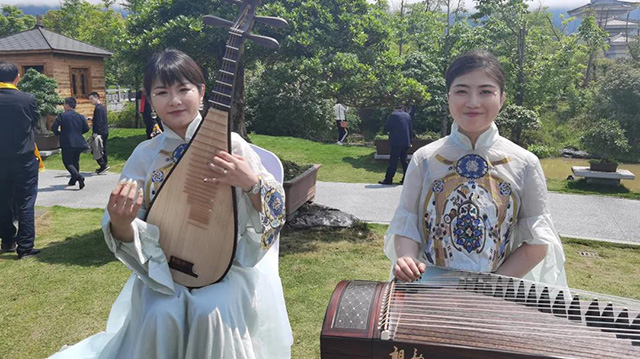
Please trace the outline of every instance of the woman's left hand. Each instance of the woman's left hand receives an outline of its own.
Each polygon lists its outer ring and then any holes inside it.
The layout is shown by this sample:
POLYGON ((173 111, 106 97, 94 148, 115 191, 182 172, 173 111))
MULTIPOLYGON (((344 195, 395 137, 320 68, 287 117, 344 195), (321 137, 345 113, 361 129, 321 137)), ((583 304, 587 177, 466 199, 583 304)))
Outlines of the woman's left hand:
POLYGON ((212 183, 221 183, 241 188, 244 192, 248 192, 259 180, 257 175, 253 172, 245 158, 236 154, 230 154, 223 151, 219 151, 208 166, 211 176, 204 179, 205 182, 212 183))

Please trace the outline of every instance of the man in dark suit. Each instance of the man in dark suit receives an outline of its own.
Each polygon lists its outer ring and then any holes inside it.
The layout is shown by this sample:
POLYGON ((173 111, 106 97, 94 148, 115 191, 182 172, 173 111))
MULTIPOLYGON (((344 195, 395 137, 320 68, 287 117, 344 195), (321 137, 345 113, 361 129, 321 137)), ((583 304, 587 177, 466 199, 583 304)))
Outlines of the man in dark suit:
POLYGON ((75 112, 76 102, 75 98, 71 97, 67 97, 64 101, 64 112, 60 114, 52 124, 52 131, 60 137, 60 144, 62 151, 62 157, 63 163, 70 174, 71 178, 68 184, 72 186, 78 183, 79 189, 83 189, 85 185, 85 179, 79 172, 80 168, 79 163, 80 154, 89 147, 82 134, 89 131, 89 127, 86 118, 82 115, 75 112))
POLYGON ((404 107, 400 107, 392 112, 385 125, 384 130, 389 133, 389 140, 391 149, 389 161, 386 173, 385 179, 379 182, 380 184, 389 185, 393 183, 393 178, 396 172, 398 159, 403 167, 403 177, 399 184, 404 183, 404 178, 408 165, 407 153, 411 146, 412 120, 408 113, 405 112, 404 107))
POLYGON ((107 155, 108 128, 107 111, 104 105, 101 104, 99 94, 96 92, 92 92, 88 94, 88 98, 91 104, 95 105, 92 121, 92 132, 101 136, 103 147, 103 157, 97 160, 99 167, 95 172, 100 175, 109 169, 107 155))
POLYGON ((0 253, 17 251, 19 259, 36 255, 41 250, 34 248, 35 232, 34 208, 37 195, 39 162, 34 153, 35 147, 35 128, 39 119, 35 98, 33 95, 19 91, 16 86, 19 80, 19 74, 16 65, 0 60, 0 236, 2 240, 0 248, 0 253), (13 224, 14 215, 18 220, 18 228, 13 224))

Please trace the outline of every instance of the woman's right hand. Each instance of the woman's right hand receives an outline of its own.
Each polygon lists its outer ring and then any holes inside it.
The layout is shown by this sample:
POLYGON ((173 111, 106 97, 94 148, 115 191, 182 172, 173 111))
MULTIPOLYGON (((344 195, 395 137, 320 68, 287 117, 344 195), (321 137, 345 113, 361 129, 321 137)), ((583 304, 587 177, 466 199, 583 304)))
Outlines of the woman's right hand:
POLYGON ((404 282, 412 282, 419 279, 426 269, 426 264, 419 261, 415 258, 408 256, 403 256, 405 257, 398 258, 395 264, 393 269, 394 275, 399 281, 404 282))
POLYGON ((119 240, 126 242, 133 242, 133 231, 131 224, 135 219, 143 201, 143 192, 142 188, 138 189, 137 181, 124 179, 119 182, 111 193, 107 209, 110 217, 112 235, 119 240))

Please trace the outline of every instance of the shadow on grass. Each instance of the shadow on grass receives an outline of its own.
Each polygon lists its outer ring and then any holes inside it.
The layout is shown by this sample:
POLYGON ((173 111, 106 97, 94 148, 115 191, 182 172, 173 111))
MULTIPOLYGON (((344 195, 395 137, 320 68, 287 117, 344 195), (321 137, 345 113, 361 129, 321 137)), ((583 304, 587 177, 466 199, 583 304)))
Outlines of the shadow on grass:
POLYGON ((369 154, 356 157, 344 157, 343 162, 349 163, 353 168, 364 169, 370 172, 375 173, 381 174, 383 176, 385 174, 388 162, 387 160, 377 161, 373 159, 373 154, 369 154))
POLYGON ((61 242, 56 242, 44 247, 41 253, 35 257, 39 261, 46 263, 56 264, 73 265, 88 267, 98 267, 117 260, 111 251, 107 247, 104 241, 103 233, 101 229, 97 229, 77 236, 67 238, 61 242))
POLYGON ((573 181, 567 181, 567 188, 571 190, 579 191, 583 191, 594 192, 604 194, 628 194, 632 192, 623 185, 618 186, 587 183, 585 178, 573 181))
POLYGON ((345 241, 356 243, 369 242, 375 239, 372 231, 365 222, 360 222, 352 228, 328 228, 324 227, 308 229, 294 229, 286 225, 283 229, 280 238, 280 256, 299 253, 312 252, 317 251, 319 242, 329 243, 333 243, 345 241))

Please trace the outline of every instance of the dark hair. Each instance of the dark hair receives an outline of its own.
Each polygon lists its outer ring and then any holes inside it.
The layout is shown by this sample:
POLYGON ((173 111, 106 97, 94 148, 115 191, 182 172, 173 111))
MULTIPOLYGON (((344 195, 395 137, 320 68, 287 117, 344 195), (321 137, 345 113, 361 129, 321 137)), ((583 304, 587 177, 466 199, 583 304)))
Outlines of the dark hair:
POLYGON ((446 90, 449 92, 450 87, 456 78, 476 70, 482 70, 498 84, 502 94, 504 92, 505 82, 505 74, 503 69, 497 58, 490 52, 485 50, 474 50, 463 54, 456 58, 451 64, 447 70, 445 77, 446 79, 446 90))
POLYGON ((143 85, 145 92, 148 97, 151 93, 151 89, 154 79, 159 79, 162 84, 170 86, 177 82, 188 82, 197 85, 200 92, 205 82, 203 73, 199 66, 193 59, 183 52, 172 48, 168 48, 160 52, 155 53, 145 67, 143 85))
POLYGON ((17 77, 19 73, 17 66, 12 63, 4 61, 0 61, 0 82, 13 82, 17 77))
POLYGON ((86 96, 90 97, 92 96, 94 97, 98 97, 96 98, 100 99, 100 94, 99 96, 98 92, 94 91, 92 92, 91 92, 86 96))
POLYGON ((76 99, 72 97, 68 97, 64 99, 64 104, 66 104, 73 109, 77 108, 76 107, 76 99))

